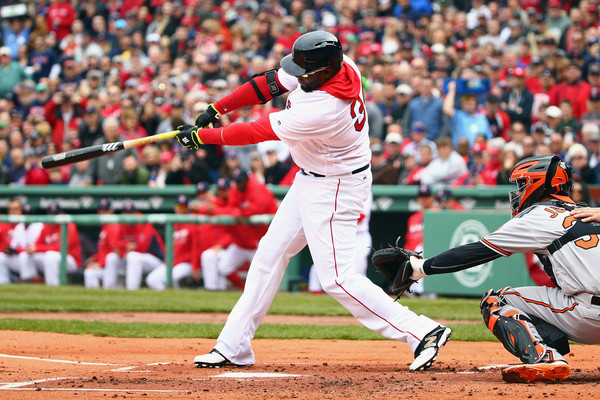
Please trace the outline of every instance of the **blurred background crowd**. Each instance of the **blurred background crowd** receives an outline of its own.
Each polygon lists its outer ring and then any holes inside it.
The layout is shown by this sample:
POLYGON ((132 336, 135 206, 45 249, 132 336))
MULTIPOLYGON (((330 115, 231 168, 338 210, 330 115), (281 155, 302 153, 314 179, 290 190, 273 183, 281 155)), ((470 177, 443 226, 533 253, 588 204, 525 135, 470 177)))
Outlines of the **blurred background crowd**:
MULTIPOLYGON (((230 178, 235 167, 248 170, 265 183, 289 185, 296 170, 283 143, 271 143, 231 148, 208 145, 194 152, 179 147, 173 140, 49 171, 39 168, 41 156, 84 146, 140 137, 173 130, 182 123, 192 123, 205 106, 237 88, 255 74, 279 66, 280 59, 291 52, 292 43, 304 32, 322 29, 338 35, 346 53, 356 62, 363 74, 372 143, 374 184, 416 184, 457 186, 506 184, 513 165, 526 156, 556 153, 572 165, 577 179, 584 185, 600 183, 600 37, 597 0, 509 0, 493 1, 435 0, 233 0, 220 2, 212 0, 24 0, 3 2, 0 61, 0 183, 18 185, 43 184, 83 185, 136 184, 160 187, 170 184, 216 183, 220 177, 230 178)), ((222 124, 248 121, 285 107, 285 95, 264 105, 238 110, 223 117, 222 124)))

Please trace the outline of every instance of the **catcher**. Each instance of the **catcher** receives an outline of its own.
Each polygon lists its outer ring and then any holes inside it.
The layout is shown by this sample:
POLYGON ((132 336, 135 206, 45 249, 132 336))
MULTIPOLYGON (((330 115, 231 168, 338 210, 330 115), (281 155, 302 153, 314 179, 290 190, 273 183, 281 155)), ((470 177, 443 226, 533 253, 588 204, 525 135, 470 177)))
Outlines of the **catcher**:
POLYGON ((414 282, 428 275, 457 272, 514 253, 534 252, 540 259, 546 272, 558 287, 505 287, 499 290, 487 290, 479 304, 486 325, 510 353, 520 358, 522 364, 510 366, 502 371, 502 378, 508 382, 530 382, 538 380, 560 381, 568 378, 570 368, 564 357, 570 351, 568 340, 589 344, 600 344, 600 274, 597 269, 597 261, 600 257, 600 223, 594 221, 585 213, 577 214, 583 218, 579 220, 569 212, 580 207, 569 197, 572 184, 572 169, 559 156, 543 156, 524 159, 515 166, 511 174, 511 182, 516 183, 517 189, 509 193, 513 217, 502 226, 479 241, 454 248, 428 259, 400 248, 383 249, 375 252, 372 258, 374 265, 393 282, 393 290, 399 296, 414 282))

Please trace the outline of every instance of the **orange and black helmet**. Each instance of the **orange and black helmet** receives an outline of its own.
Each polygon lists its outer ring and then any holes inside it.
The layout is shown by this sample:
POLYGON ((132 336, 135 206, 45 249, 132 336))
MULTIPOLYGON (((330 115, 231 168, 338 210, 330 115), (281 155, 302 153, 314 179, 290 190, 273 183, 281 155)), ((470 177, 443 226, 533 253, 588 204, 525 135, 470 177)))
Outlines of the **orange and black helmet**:
POLYGON ((513 217, 540 200, 545 197, 550 196, 566 202, 573 203, 569 196, 572 185, 572 174, 571 167, 558 156, 554 155, 531 157, 521 161, 514 167, 510 177, 510 182, 517 184, 517 189, 509 193, 509 197, 511 204, 513 217))

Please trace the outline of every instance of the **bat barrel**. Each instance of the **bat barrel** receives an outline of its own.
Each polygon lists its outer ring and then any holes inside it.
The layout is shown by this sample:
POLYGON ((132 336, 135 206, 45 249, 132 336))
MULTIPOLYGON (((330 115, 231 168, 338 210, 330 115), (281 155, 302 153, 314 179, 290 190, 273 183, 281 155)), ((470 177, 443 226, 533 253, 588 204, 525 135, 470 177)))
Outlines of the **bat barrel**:
POLYGON ((111 152, 119 151, 123 149, 123 142, 114 142, 86 147, 69 151, 46 156, 42 158, 41 163, 43 168, 47 169, 54 168, 74 163, 99 157, 111 152))

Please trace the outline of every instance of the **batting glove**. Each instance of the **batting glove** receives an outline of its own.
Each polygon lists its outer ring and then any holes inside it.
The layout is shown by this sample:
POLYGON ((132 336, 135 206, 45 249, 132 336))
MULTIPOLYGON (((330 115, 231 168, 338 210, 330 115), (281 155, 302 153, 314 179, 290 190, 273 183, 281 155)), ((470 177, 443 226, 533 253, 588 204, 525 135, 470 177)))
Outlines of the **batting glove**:
POLYGON ((212 122, 213 126, 220 118, 221 114, 214 108, 213 104, 210 104, 204 112, 198 116, 195 122, 195 125, 200 128, 204 128, 211 124, 212 122))
POLYGON ((197 126, 189 125, 181 125, 176 128, 181 132, 176 135, 176 138, 181 145, 189 149, 198 149, 200 145, 204 144, 200 139, 198 133, 199 128, 197 126))

